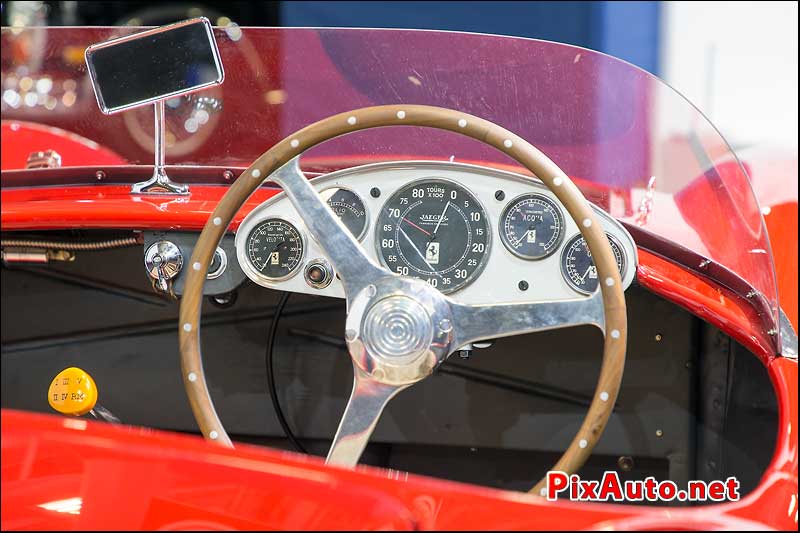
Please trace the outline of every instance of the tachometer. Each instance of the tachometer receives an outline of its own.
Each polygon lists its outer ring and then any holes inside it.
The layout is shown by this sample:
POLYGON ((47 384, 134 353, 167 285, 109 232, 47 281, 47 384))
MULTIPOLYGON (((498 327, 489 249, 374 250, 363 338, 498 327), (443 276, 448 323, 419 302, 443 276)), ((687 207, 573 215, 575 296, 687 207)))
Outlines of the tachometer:
MULTIPOLYGON (((569 240, 563 250, 561 258, 561 269, 563 277, 573 289, 584 294, 591 294, 598 288, 598 274, 590 252, 583 236, 579 234, 569 240)), ((626 258, 622 247, 612 234, 607 233, 608 239, 621 275, 623 275, 626 267, 626 258)))
POLYGON ((439 179, 426 179, 409 184, 397 191, 384 205, 378 218, 376 228, 376 243, 378 255, 385 266, 394 272, 424 280, 444 293, 449 293, 464 287, 475 279, 484 267, 489 252, 491 230, 483 207, 468 190, 450 181, 439 179))
POLYGON ((541 194, 530 193, 515 198, 504 210, 501 216, 501 226, 500 231, 501 239, 508 250, 519 257, 528 260, 536 260, 544 258, 554 253, 563 240, 565 223, 561 209, 552 200, 541 194))
POLYGON ((304 244, 302 235, 294 225, 282 219, 276 218, 270 218, 257 225, 249 234, 247 238, 247 258, 255 269, 264 276, 273 281, 278 281, 289 278, 296 273, 304 255, 304 244))

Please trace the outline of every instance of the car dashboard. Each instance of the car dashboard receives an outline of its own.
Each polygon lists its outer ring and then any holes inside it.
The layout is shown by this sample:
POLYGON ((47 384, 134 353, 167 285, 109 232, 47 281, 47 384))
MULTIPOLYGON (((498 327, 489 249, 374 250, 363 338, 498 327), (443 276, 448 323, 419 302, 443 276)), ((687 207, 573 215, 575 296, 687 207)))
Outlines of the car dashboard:
MULTIPOLYGON (((577 225, 556 198, 540 181, 518 174, 469 164, 450 162, 412 161, 371 164, 337 171, 310 180, 373 261, 396 273, 421 279, 462 303, 475 304, 563 300, 590 294, 597 288, 597 273, 577 225)), ((226 235, 209 270, 205 293, 214 294, 230 291, 247 278, 259 286, 283 291, 343 298, 344 289, 321 244, 313 238, 287 196, 281 192, 249 212, 233 236, 226 235)), ((637 258, 635 242, 623 226, 597 206, 593 207, 608 236, 626 289, 635 277, 637 258)), ((148 233, 146 250, 153 250, 165 240, 177 243, 182 258, 190 258, 193 235, 148 233)), ((173 280, 178 295, 182 290, 182 275, 173 280)))

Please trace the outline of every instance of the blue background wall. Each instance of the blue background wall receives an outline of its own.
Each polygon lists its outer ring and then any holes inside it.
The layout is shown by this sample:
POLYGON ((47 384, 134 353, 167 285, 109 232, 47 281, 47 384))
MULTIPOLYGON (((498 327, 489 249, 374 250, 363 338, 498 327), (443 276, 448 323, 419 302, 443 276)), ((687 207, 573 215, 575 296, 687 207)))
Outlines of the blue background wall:
POLYGON ((281 25, 286 26, 351 27, 377 27, 455 30, 510 35, 557 41, 590 48, 627 60, 655 74, 659 73, 658 54, 660 6, 658 2, 645 1, 623 2, 603 1, 591 2, 569 1, 514 2, 504 1, 464 1, 460 2, 434 1, 357 2, 347 1, 281 1, 281 25))

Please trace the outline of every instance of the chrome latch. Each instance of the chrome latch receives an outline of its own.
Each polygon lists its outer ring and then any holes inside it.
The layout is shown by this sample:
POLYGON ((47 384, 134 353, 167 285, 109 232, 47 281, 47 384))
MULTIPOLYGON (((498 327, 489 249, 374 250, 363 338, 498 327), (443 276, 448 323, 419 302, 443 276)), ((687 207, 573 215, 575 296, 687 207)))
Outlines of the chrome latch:
POLYGON ((48 150, 31 152, 28 157, 26 163, 26 169, 55 168, 61 167, 62 163, 62 159, 59 153, 49 148, 48 150))

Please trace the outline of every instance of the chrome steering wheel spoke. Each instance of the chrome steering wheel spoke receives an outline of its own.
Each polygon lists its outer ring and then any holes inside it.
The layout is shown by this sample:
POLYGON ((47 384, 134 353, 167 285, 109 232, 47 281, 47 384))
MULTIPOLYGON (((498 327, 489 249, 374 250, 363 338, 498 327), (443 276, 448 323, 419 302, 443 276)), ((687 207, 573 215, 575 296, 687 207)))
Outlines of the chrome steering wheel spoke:
POLYGON ((452 345, 453 349, 478 341, 541 331, 586 325, 597 326, 601 331, 605 332, 605 318, 602 294, 599 289, 590 296, 567 300, 514 304, 466 305, 450 301, 450 309, 453 317, 454 337, 452 345))
POLYGON ((333 267, 342 281, 348 301, 364 287, 392 274, 379 266, 367 256, 363 249, 309 182, 300 169, 299 156, 294 158, 274 172, 269 178, 281 187, 310 231, 314 236, 329 258, 333 267))
POLYGON ((346 407, 327 457, 326 463, 349 467, 354 467, 358 462, 372 434, 385 407, 391 399, 408 385, 390 385, 376 381, 354 364, 354 383, 350 398, 346 407))

